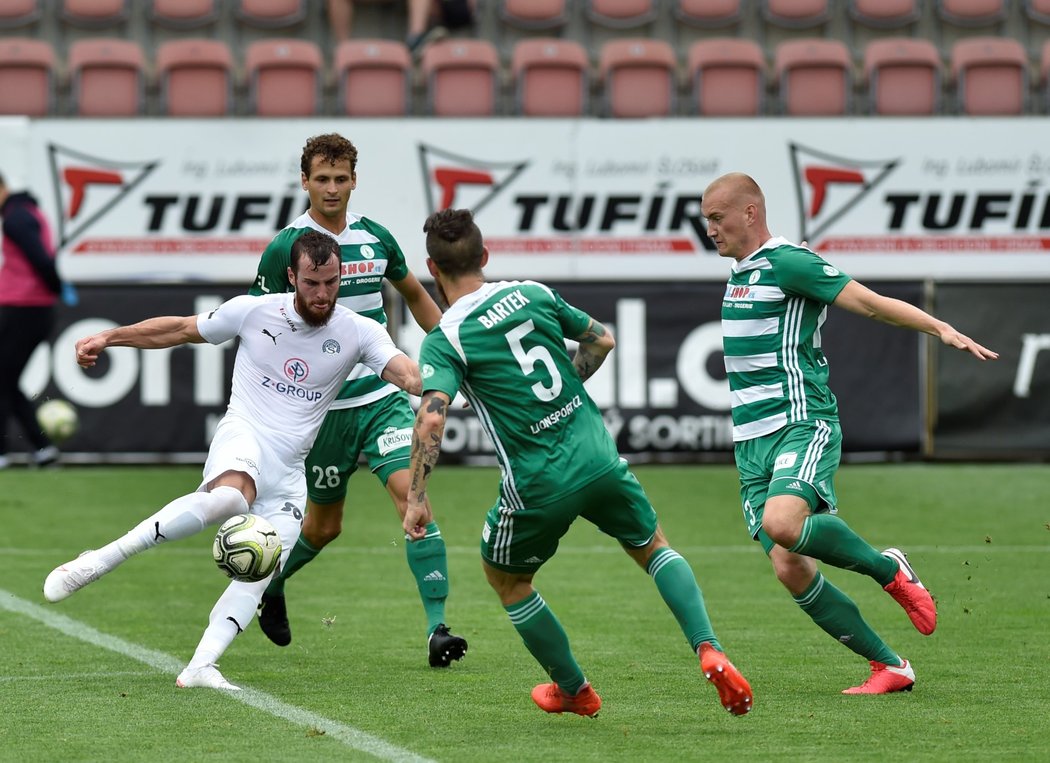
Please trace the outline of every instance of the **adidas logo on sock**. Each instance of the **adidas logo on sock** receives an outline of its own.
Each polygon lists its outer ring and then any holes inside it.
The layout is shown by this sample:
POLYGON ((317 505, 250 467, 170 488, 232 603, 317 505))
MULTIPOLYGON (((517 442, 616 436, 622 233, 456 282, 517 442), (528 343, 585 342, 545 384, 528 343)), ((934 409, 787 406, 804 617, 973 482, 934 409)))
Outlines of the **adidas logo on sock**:
POLYGON ((445 576, 438 570, 434 570, 423 577, 423 581, 441 581, 446 580, 445 576))
POLYGON ((786 485, 787 489, 796 490, 800 491, 803 490, 802 484, 797 480, 796 480, 786 485))

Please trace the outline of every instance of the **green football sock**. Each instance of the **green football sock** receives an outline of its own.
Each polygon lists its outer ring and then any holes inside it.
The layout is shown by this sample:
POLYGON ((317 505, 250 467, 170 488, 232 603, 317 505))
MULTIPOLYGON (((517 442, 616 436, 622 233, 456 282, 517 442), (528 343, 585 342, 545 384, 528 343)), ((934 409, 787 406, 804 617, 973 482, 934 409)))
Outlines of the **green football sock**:
POLYGON ((830 514, 814 514, 805 519, 799 539, 788 551, 811 557, 840 568, 859 572, 873 578, 883 587, 892 581, 898 570, 898 565, 894 560, 883 555, 860 537, 842 519, 830 514))
POLYGON ((664 547, 653 553, 645 570, 653 579, 663 599, 675 617, 694 651, 704 642, 710 642, 718 651, 722 649, 715 636, 707 613, 702 594, 691 567, 679 554, 669 547, 664 547))
POLYGON ((827 633, 851 650, 867 659, 890 665, 902 665, 898 655, 886 645, 865 621, 856 605, 848 596, 825 579, 818 571, 813 582, 804 592, 792 598, 811 619, 827 633))
POLYGON ((528 650, 561 689, 570 694, 576 694, 585 682, 585 678, 571 651, 567 635, 558 620, 537 591, 521 601, 504 607, 528 650))
POLYGON ((271 596, 284 596, 285 581, 302 567, 311 561, 320 553, 321 549, 313 547, 301 533, 280 573, 274 577, 264 593, 271 596))
POLYGON ((445 622, 445 603, 449 590, 446 546, 436 522, 430 522, 426 527, 427 532, 424 538, 405 544, 408 565, 415 578, 428 622, 428 636, 441 624, 445 622))

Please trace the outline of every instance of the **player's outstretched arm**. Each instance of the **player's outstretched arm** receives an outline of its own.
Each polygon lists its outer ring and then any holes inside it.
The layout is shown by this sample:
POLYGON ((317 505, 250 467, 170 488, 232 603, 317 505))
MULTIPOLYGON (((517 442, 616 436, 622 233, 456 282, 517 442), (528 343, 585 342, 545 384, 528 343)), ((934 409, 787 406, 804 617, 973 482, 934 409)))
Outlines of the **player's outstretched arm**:
POLYGON ((880 295, 856 281, 850 281, 842 290, 833 303, 837 306, 863 316, 896 326, 913 329, 937 337, 946 345, 968 352, 980 360, 997 359, 999 354, 982 346, 947 323, 938 319, 915 306, 900 300, 880 295))
POLYGON ((188 343, 200 343, 205 342, 197 328, 197 315, 181 317, 168 316, 149 319, 132 325, 114 328, 80 339, 76 344, 77 363, 84 367, 94 366, 102 351, 109 347, 132 347, 140 349, 157 349, 177 346, 188 343))
POLYGON ((387 381, 394 384, 410 394, 415 395, 420 395, 422 391, 422 384, 418 364, 406 355, 400 354, 394 356, 383 369, 382 378, 387 381))
POLYGON ((592 319, 586 331, 576 337, 570 337, 579 343, 576 354, 573 359, 573 364, 581 379, 585 381, 591 377, 603 363, 608 355, 615 348, 615 340, 610 330, 598 322, 592 319))
POLYGON ((411 449, 410 472, 410 485, 407 498, 407 508, 402 527, 412 540, 418 540, 426 536, 426 526, 433 518, 426 497, 426 490, 431 475, 438 462, 450 399, 444 392, 428 391, 423 395, 414 426, 411 449))
POLYGON ((413 273, 409 273, 406 278, 391 282, 404 299, 417 324, 428 333, 441 319, 441 310, 413 273))

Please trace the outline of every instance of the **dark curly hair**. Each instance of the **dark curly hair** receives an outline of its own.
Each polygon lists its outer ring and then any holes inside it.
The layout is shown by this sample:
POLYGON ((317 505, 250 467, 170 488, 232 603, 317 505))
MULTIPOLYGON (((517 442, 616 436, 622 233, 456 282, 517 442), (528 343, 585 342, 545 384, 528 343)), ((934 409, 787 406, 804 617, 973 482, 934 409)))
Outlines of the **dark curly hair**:
POLYGON ((298 275, 300 260, 308 260, 314 271, 328 261, 330 257, 335 256, 338 261, 341 255, 336 239, 325 233, 315 230, 309 230, 300 236, 293 242, 290 253, 290 265, 293 272, 298 275))
POLYGON ((304 147, 301 159, 301 171, 306 177, 310 177, 310 170, 314 157, 320 156, 327 162, 332 164, 345 159, 349 159, 351 174, 355 174, 358 152, 353 143, 341 135, 334 133, 329 133, 310 137, 304 147))

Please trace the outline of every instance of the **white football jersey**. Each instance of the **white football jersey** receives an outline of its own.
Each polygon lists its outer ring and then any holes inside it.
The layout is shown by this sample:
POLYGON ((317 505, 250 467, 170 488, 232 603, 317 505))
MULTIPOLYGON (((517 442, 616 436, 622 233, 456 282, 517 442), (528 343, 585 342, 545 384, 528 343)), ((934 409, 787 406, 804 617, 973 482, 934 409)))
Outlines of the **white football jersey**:
POLYGON ((197 317, 197 330, 208 343, 219 344, 239 336, 240 344, 235 360, 227 416, 238 416, 255 426, 261 441, 283 457, 301 459, 305 457, 333 400, 352 367, 361 362, 379 375, 394 356, 402 354, 381 325, 338 304, 326 326, 314 327, 306 323, 294 309, 294 292, 260 296, 240 295, 197 317))

